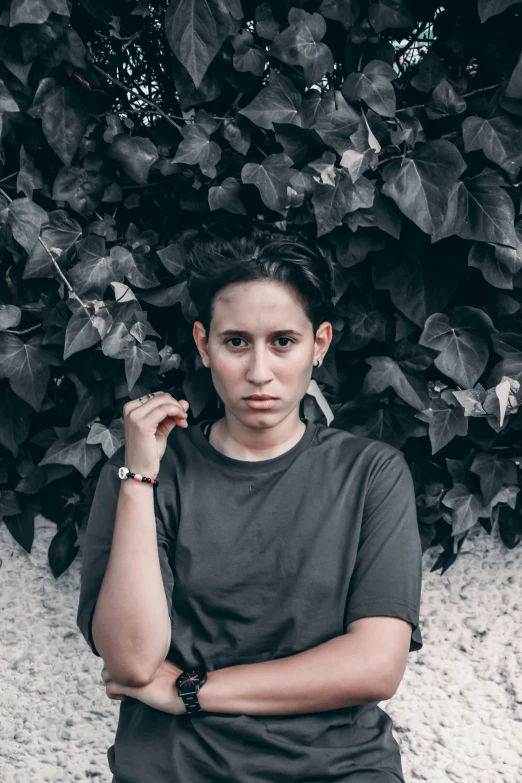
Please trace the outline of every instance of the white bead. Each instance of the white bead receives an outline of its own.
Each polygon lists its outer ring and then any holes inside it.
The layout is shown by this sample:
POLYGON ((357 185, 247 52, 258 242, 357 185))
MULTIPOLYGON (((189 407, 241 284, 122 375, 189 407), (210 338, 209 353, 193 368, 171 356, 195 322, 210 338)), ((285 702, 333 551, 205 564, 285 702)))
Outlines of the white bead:
POLYGON ((139 480, 141 481, 143 477, 141 474, 137 473, 136 473, 134 477, 135 480, 139 480))
POLYGON ((120 479, 125 479, 128 473, 129 473, 129 469, 125 467, 120 467, 118 471, 118 475, 120 479))

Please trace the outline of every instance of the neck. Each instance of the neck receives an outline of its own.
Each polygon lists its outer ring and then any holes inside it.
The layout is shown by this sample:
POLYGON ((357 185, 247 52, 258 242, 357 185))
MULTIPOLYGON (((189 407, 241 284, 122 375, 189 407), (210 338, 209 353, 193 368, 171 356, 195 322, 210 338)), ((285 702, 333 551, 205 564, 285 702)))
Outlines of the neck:
POLYGON ((284 453, 294 446, 303 436, 306 430, 306 424, 299 419, 298 415, 294 418, 287 417, 280 424, 273 427, 247 426, 235 418, 230 418, 226 416, 215 422, 210 431, 210 440, 211 445, 226 456, 236 459, 250 461, 259 461, 274 458, 284 453))

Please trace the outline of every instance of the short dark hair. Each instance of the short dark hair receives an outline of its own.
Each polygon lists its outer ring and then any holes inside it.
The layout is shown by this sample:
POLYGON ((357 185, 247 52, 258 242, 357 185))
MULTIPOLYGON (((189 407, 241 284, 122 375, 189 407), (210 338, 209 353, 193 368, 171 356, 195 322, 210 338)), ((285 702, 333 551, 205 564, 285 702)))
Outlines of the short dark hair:
POLYGON ((312 239, 305 238, 294 230, 284 231, 276 227, 263 225, 251 219, 246 223, 238 219, 225 218, 197 229, 189 229, 179 237, 183 248, 188 293, 198 312, 198 319, 202 322, 208 337, 213 311, 214 299, 219 290, 233 283, 267 279, 287 283, 293 287, 313 328, 314 337, 321 322, 333 319, 333 263, 327 249, 323 249, 312 239))

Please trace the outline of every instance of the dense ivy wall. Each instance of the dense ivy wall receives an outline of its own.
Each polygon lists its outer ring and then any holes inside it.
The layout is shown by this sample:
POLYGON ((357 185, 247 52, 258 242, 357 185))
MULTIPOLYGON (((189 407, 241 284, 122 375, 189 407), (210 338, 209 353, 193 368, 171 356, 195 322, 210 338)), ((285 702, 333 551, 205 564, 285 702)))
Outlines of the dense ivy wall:
POLYGON ((511 0, 449 0, 441 5, 427 0, 335 0, 255 3, 236 0, 37 0, 8 0, 0 11, 0 261, 2 265, 0 319, 0 513, 14 538, 30 552, 38 511, 57 522, 57 530, 48 554, 56 577, 74 560, 101 466, 123 442, 122 409, 125 402, 159 387, 189 400, 192 417, 213 414, 216 403, 209 371, 202 366, 191 335, 197 313, 187 293, 179 238, 184 228, 204 225, 218 218, 258 218, 315 239, 331 249, 335 263, 334 341, 323 365, 314 372, 318 395, 305 397, 305 415, 387 443, 403 450, 415 479, 423 547, 441 548, 434 570, 451 567, 470 528, 479 523, 488 534, 497 524, 505 546, 515 547, 522 536, 520 492, 522 340, 522 239, 518 177, 522 160, 522 4, 511 0))

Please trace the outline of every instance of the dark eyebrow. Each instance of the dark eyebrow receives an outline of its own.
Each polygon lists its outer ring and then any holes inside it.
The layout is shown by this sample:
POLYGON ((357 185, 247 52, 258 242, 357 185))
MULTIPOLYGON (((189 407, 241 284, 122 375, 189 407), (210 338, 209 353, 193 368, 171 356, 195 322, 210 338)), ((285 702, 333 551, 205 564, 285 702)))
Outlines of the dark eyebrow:
MULTIPOLYGON (((240 330, 229 329, 222 332, 217 335, 220 337, 233 336, 251 337, 251 335, 248 331, 240 330)), ((284 329, 282 330, 278 330, 271 333, 271 336, 293 335, 301 337, 303 335, 296 330, 290 329, 284 329)))

